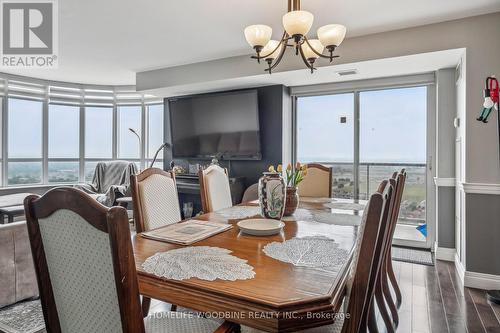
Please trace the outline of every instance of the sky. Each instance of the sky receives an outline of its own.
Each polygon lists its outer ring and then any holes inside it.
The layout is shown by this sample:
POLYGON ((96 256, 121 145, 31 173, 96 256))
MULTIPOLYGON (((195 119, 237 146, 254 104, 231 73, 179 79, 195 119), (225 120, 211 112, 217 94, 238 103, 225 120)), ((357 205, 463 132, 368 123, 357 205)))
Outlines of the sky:
MULTIPOLYGON (((422 87, 403 88, 360 92, 360 162, 397 163, 426 163, 426 133, 427 87, 422 87)), ((304 162, 353 162, 354 155, 354 93, 349 93, 341 94, 304 97, 298 98, 297 111, 297 146, 298 160, 304 162), (340 123, 340 117, 346 117, 346 123, 340 123)))

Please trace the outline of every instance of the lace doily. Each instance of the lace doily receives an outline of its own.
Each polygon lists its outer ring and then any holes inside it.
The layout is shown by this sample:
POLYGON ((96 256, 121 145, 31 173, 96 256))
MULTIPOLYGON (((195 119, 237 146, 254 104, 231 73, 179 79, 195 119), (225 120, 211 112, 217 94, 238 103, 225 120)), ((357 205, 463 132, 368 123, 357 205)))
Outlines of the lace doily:
POLYGON ((233 206, 235 207, 231 207, 219 210, 215 212, 214 213, 223 217, 224 218, 229 220, 234 219, 241 219, 249 217, 257 216, 258 215, 259 217, 261 212, 259 207, 253 206, 233 206))
POLYGON ((332 202, 328 203, 325 203, 324 206, 333 209, 352 210, 364 210, 366 205, 364 204, 358 203, 338 202, 332 202))
POLYGON ((332 239, 321 236, 314 237, 294 238, 281 242, 273 242, 268 244, 264 247, 263 252, 270 257, 283 262, 289 263, 295 266, 321 268, 333 271, 337 271, 348 259, 349 253, 346 249, 339 248, 339 244, 332 239))
POLYGON ((304 196, 303 198, 302 195, 299 199, 300 201, 308 203, 327 203, 331 202, 336 201, 335 199, 324 197, 308 197, 304 196))
POLYGON ((239 280, 252 279, 255 275, 252 266, 248 265, 246 260, 230 255, 231 251, 223 248, 203 246, 196 246, 176 249, 156 254, 146 259, 142 266, 145 271, 160 277, 175 280, 181 280, 195 278, 212 281, 217 279, 234 281, 239 280))

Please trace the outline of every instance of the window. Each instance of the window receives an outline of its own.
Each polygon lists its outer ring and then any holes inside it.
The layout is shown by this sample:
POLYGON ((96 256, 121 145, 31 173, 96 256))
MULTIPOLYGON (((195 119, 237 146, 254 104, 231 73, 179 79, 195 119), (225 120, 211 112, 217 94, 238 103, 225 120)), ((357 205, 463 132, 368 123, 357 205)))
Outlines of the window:
POLYGON ((141 159, 140 153, 141 135, 141 114, 142 106, 120 106, 118 109, 118 157, 124 159, 141 159), (137 136, 131 132, 130 129, 134 130, 139 135, 137 136))
MULTIPOLYGON (((147 149, 147 159, 152 160, 156 151, 164 142, 164 125, 163 104, 153 105, 148 106, 147 110, 148 118, 148 126, 147 149)), ((163 155, 163 150, 159 152, 155 165, 155 167, 159 167, 162 168, 163 155)))
POLYGON ((48 138, 48 155, 49 159, 48 168, 48 183, 68 183, 77 182, 79 177, 79 162, 80 112, 80 108, 76 106, 54 105, 49 105, 48 138))
MULTIPOLYGON (((99 161, 107 161, 119 158, 129 160, 142 167, 151 159, 156 149, 163 141, 163 102, 154 96, 138 93, 127 87, 83 86, 79 84, 65 84, 53 85, 47 81, 23 79, 0 73, 0 186, 11 186, 41 184, 67 184, 79 182, 88 182, 93 179, 95 167, 99 161), (140 135, 140 140, 131 132, 128 128, 133 128, 140 135)), ((154 166, 162 167, 162 153, 154 166)))
POLYGON ((347 198, 353 196, 354 176, 353 164, 354 160, 354 93, 304 97, 297 99, 297 160, 303 163, 318 162, 332 166, 333 170, 333 196, 347 198))
POLYGON ((8 103, 8 168, 7 172, 9 185, 14 185, 38 183, 42 183, 42 115, 43 103, 39 101, 9 98, 8 103))
POLYGON ((109 107, 85 107, 85 158, 111 159, 113 154, 113 109, 109 107))

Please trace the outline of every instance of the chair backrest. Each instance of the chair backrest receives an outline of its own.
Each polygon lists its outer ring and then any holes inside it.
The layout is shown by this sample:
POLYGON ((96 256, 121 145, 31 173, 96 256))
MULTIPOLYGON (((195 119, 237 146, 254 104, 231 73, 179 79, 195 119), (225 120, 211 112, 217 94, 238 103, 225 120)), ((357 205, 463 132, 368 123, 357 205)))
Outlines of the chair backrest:
POLYGON ((217 165, 210 165, 209 167, 199 170, 199 178, 201 199, 203 212, 207 213, 230 207, 232 206, 232 201, 229 180, 227 173, 227 170, 217 165))
POLYGON ((243 195, 242 202, 248 202, 253 201, 258 199, 258 183, 254 183, 256 184, 253 184, 246 189, 243 195))
POLYGON ((24 202, 30 241, 45 322, 48 332, 57 333, 61 332, 76 333, 105 332, 109 333, 122 332, 131 333, 144 331, 135 265, 131 242, 127 213, 123 207, 106 208, 81 191, 73 188, 56 188, 39 197, 35 195, 27 197, 24 202))
POLYGON ((167 172, 157 168, 148 168, 139 174, 131 176, 132 197, 134 206, 134 217, 137 233, 157 228, 181 221, 181 216, 174 172, 167 172))
POLYGON ((390 256, 393 237, 395 232, 399 215, 400 207, 405 184, 406 177, 406 173, 405 169, 402 169, 399 174, 395 171, 392 176, 389 180, 394 189, 393 199, 393 203, 391 207, 391 211, 389 214, 389 227, 388 236, 386 240, 384 254, 387 260, 393 260, 390 256))
POLYGON ((300 196, 313 197, 332 197, 332 168, 320 164, 312 163, 307 165, 307 174, 299 185, 298 188, 298 192, 300 196))
POLYGON ((354 250, 350 274, 347 281, 346 308, 350 316, 346 318, 342 330, 343 333, 352 333, 365 332, 369 307, 374 293, 376 277, 380 268, 381 260, 379 255, 385 238, 387 234, 387 219, 392 191, 392 186, 388 185, 388 181, 383 181, 380 185, 376 193, 372 194, 363 214, 362 222, 358 229, 357 240, 354 250))

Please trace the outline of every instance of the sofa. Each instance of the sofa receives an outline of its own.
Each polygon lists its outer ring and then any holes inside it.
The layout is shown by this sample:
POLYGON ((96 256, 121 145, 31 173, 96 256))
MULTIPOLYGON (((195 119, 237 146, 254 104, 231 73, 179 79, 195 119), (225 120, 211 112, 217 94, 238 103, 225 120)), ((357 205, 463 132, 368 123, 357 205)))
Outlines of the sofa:
POLYGON ((0 224, 0 308, 13 304, 26 299, 33 298, 38 296, 38 290, 36 278, 36 274, 34 268, 27 229, 25 220, 8 224, 0 224))

